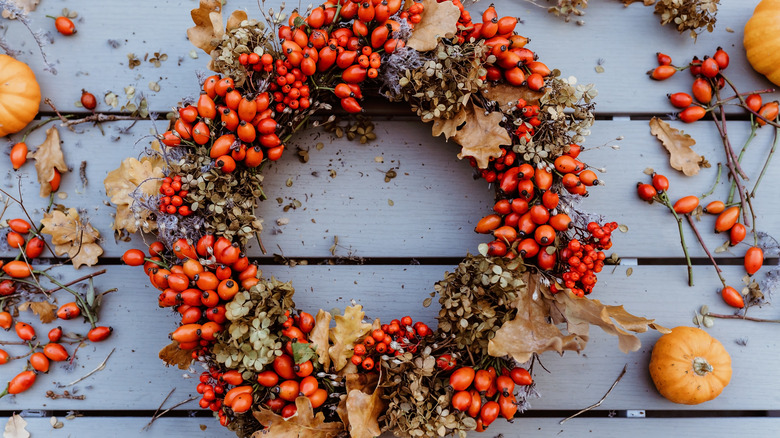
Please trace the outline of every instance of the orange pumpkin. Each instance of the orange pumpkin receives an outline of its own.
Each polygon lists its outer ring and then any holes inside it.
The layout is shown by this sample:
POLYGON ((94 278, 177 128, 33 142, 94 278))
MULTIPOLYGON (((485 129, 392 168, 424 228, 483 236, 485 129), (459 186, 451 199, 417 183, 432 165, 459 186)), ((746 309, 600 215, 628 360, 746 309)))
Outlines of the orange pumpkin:
POLYGON ((690 327, 676 327, 668 334, 661 337, 653 348, 649 368, 652 379, 660 394, 671 401, 676 403, 693 405, 702 403, 716 398, 729 383, 732 375, 731 359, 728 353, 720 342, 701 329, 690 327))
POLYGON ((7 55, 0 54, 0 137, 19 132, 37 116, 41 96, 40 88, 33 72, 25 63, 18 61, 7 55))
POLYGON ((780 0, 762 0, 755 9, 745 26, 743 43, 748 61, 756 71, 764 75, 776 85, 780 85, 780 47, 780 0))

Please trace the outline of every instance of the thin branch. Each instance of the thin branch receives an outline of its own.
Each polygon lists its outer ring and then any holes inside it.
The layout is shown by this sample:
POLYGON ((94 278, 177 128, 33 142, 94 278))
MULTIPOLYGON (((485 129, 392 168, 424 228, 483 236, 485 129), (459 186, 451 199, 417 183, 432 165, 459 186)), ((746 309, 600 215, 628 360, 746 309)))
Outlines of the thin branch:
POLYGON ((665 206, 670 210, 677 222, 681 245, 685 256, 687 266, 688 278, 688 283, 690 287, 694 287, 693 278, 693 274, 692 263, 688 251, 684 236, 684 233, 682 225, 682 220, 674 209, 665 190, 659 194, 659 197, 665 206))
POLYGON ((104 369, 106 364, 108 360, 115 351, 114 347, 108 355, 99 366, 82 377, 68 384, 64 385, 57 385, 60 387, 66 387, 74 385, 84 380, 94 374, 104 369))
POLYGON ((778 142, 780 138, 780 128, 776 128, 775 131, 774 141, 767 158, 756 182, 748 198, 754 198, 757 189, 759 184, 763 178, 768 168, 777 146, 778 142))
POLYGON ((717 176, 715 181, 713 185, 709 191, 700 196, 702 199, 707 197, 713 194, 720 181, 721 176, 722 172, 722 164, 718 162, 717 167, 717 176))
POLYGON ((157 417, 159 413, 163 406, 174 392, 175 392, 176 388, 174 386, 158 407, 153 416, 153 419, 141 430, 148 430, 148 429, 152 424, 157 417))
POLYGON ((157 419, 168 413, 170 411, 180 406, 190 402, 198 399, 200 397, 194 396, 181 402, 180 402, 173 406, 160 413, 155 415, 150 422, 142 429, 148 429, 156 419, 157 419))
POLYGON ((106 273, 106 269, 102 269, 102 270, 86 275, 72 281, 48 290, 43 292, 47 294, 50 294, 59 290, 63 289, 63 286, 66 287, 73 285, 80 282, 106 273))
POLYGON ((707 247, 692 218, 690 214, 686 214, 685 217, 695 234, 701 246, 709 258, 711 262, 715 268, 718 276, 720 280, 724 287, 726 286, 726 282, 722 275, 722 271, 716 261, 707 247))
POLYGON ((86 117, 80 119, 68 120, 61 124, 61 126, 66 127, 70 129, 74 125, 91 122, 97 123, 130 120, 142 120, 143 118, 135 116, 121 115, 116 115, 96 113, 86 117))
POLYGON ((626 364, 617 378, 608 390, 600 400, 594 404, 589 406, 566 418, 560 421, 559 424, 562 424, 569 420, 595 408, 599 407, 613 390, 626 373, 627 371, 627 364, 626 364))
POLYGON ((734 315, 729 315, 713 313, 708 313, 704 316, 710 316, 715 318, 726 319, 732 319, 745 320, 757 322, 776 323, 780 324, 780 320, 776 320, 751 317, 746 316, 734 315))

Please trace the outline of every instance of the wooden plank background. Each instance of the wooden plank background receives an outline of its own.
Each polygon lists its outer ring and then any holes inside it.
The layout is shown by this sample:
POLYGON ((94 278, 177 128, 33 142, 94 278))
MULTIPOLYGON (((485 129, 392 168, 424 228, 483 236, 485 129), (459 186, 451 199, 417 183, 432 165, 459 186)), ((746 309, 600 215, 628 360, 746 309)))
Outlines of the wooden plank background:
MULTIPOLYGON (((300 308, 343 308, 353 299, 364 306, 370 317, 392 318, 407 314, 434 325, 437 308, 418 305, 448 269, 486 238, 471 231, 479 218, 490 212, 493 189, 472 178, 473 169, 455 157, 456 146, 431 137, 429 129, 400 107, 371 102, 378 140, 366 145, 336 139, 317 129, 306 130, 289 147, 309 150, 309 163, 300 163, 290 151, 266 172, 265 191, 269 197, 257 210, 267 225, 262 237, 268 255, 253 246, 249 255, 260 259, 264 273, 294 282, 300 308), (272 253, 324 264, 292 267, 272 265, 272 253), (347 256, 363 260, 364 265, 341 265, 347 256), (286 212, 282 208, 297 198, 303 206, 286 212), (393 167, 399 176, 386 183, 383 174, 393 167), (329 250, 337 235, 339 244, 334 257, 329 250), (286 226, 275 225, 280 217, 290 220, 286 226)), ((691 232, 685 235, 697 264, 694 269, 696 288, 688 288, 675 224, 663 206, 642 204, 635 196, 635 182, 649 179, 643 172, 648 166, 670 177, 672 198, 707 192, 716 178, 715 166, 690 179, 671 169, 660 143, 649 134, 648 119, 653 115, 666 118, 673 112, 665 94, 689 89, 691 78, 684 72, 665 82, 652 82, 643 74, 655 65, 655 51, 663 51, 682 64, 693 55, 711 54, 718 45, 728 49, 732 61, 727 73, 743 91, 768 88, 772 85, 749 68, 741 48, 742 29, 757 1, 722 0, 715 33, 701 35, 696 42, 668 27, 660 27, 650 8, 613 1, 592 1, 582 24, 566 23, 527 2, 502 0, 495 3, 500 14, 519 15, 524 21, 518 29, 533 39, 529 47, 539 53, 541 61, 598 88, 597 120, 582 157, 595 168, 605 167, 604 186, 595 187, 577 208, 629 226, 626 234, 616 232, 614 250, 627 264, 603 271, 594 297, 608 304, 624 304, 632 313, 653 317, 666 326, 690 325, 694 312, 704 303, 714 312, 730 313, 717 294, 720 283, 691 232), (599 75, 594 69, 600 59, 605 71, 599 75)), ((132 268, 116 265, 124 250, 144 245, 137 235, 129 242, 113 241, 110 226, 114 209, 107 205, 102 179, 126 157, 138 155, 148 142, 142 138, 164 124, 142 121, 123 134, 129 123, 106 124, 103 131, 81 124, 75 133, 61 129, 66 160, 74 171, 86 159, 88 184, 84 187, 75 172, 63 176, 60 204, 82 208, 103 237, 103 265, 74 271, 68 267, 55 270, 66 281, 105 267, 109 272, 95 280, 98 288, 121 288, 107 297, 101 317, 116 330, 109 342, 82 347, 72 368, 54 367, 28 394, 0 399, 0 413, 42 409, 48 412, 85 411, 89 415, 65 422, 65 428, 52 431, 47 418, 28 418, 34 436, 105 436, 109 423, 118 436, 140 430, 171 388, 177 388, 168 405, 194 395, 198 367, 188 371, 163 367, 156 355, 177 323, 170 310, 156 308, 156 291, 132 268), (106 369, 71 388, 86 396, 84 401, 46 399, 44 391, 75 380, 94 368, 116 347, 106 369)), ((657 395, 646 368, 656 332, 642 334, 643 349, 627 356, 618 351, 615 339, 594 328, 588 349, 581 355, 544 353, 542 360, 550 373, 537 369, 535 375, 542 398, 531 401, 531 418, 515 419, 517 430, 502 422, 491 427, 491 433, 543 436, 623 436, 651 431, 674 436, 706 430, 715 435, 738 432, 751 436, 772 436, 778 419, 760 417, 780 409, 779 387, 754 365, 778 363, 780 354, 772 325, 718 320, 710 332, 724 343, 734 362, 734 379, 720 398, 700 406, 677 406, 657 395), (598 400, 627 363, 628 373, 599 409, 599 414, 637 409, 667 418, 579 418, 560 426, 547 413, 573 412, 598 400), (669 418, 672 410, 692 418, 669 418)), ((18 58, 33 65, 44 92, 64 112, 73 112, 82 87, 99 96, 101 112, 109 109, 100 97, 112 90, 123 105, 123 87, 132 86, 148 97, 150 108, 161 116, 184 97, 197 94, 196 71, 204 71, 207 59, 202 52, 193 60, 185 33, 195 1, 135 2, 131 8, 117 2, 56 2, 45 0, 31 16, 34 28, 49 29, 55 44, 46 48, 59 73, 56 77, 44 71, 37 48, 18 22, 0 21, 5 37, 24 53, 18 58), (44 14, 57 14, 63 6, 79 11, 77 36, 61 38, 44 14), (155 52, 169 55, 158 69, 148 62, 129 70, 127 53, 142 57, 155 52), (160 83, 160 92, 148 90, 150 80, 160 83)), ((209 417, 160 419, 144 436, 232 436, 209 417)), ((780 177, 778 166, 772 166, 757 197, 759 229, 780 236, 780 208, 769 182, 780 177)), ((44 207, 31 164, 16 174, 5 159, 0 160, 1 187, 14 190, 20 185, 25 201, 36 210, 44 207)), ((697 139, 696 150, 715 165, 723 155, 721 142, 711 121, 687 125, 671 122, 697 139)), ((744 169, 754 180, 772 143, 772 130, 763 127, 744 160, 744 169)), ((715 218, 703 217, 699 225, 711 250, 727 238, 710 232, 715 218)), ((728 125, 735 145, 746 138, 750 125, 741 117, 728 125)), ((724 265, 738 263, 747 245, 716 255, 724 265)), ((727 280, 741 285, 742 266, 724 266, 727 280)), ((229 1, 226 9, 243 8, 258 17, 256 2, 229 1)), ((754 316, 777 318, 777 309, 769 306, 749 312, 754 316)), ((21 364, 0 366, 0 381, 10 378, 21 364)), ((725 174, 711 199, 726 197, 728 187, 725 174)), ((30 136, 28 144, 39 145, 45 136, 43 128, 30 136)), ((20 136, 0 140, 5 154, 20 136)), ((62 326, 78 332, 82 325, 65 322, 62 326)), ((469 7, 473 14, 487 6, 484 2, 469 7)), ((198 410, 195 401, 177 410, 198 410)), ((7 218, 21 214, 18 208, 11 207, 7 218)), ((22 354, 23 347, 8 348, 10 354, 22 354)), ((43 104, 41 117, 49 117, 50 109, 43 104)), ((11 333, 0 333, 0 339, 11 339, 11 333)), ((265 4, 278 9, 278 0, 265 4)))

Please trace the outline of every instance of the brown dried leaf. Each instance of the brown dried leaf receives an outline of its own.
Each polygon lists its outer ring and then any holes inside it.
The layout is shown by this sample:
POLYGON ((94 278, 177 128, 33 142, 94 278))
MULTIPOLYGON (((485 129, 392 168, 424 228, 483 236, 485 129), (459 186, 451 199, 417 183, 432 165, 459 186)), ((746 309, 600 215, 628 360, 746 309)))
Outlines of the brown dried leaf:
POLYGON ((527 287, 517 291, 518 299, 511 305, 519 311, 514 319, 507 322, 497 331, 495 336, 488 344, 488 353, 492 356, 498 357, 510 355, 516 360, 521 363, 528 361, 534 353, 540 354, 546 351, 556 351, 561 354, 567 350, 579 351, 583 349, 587 341, 574 334, 565 335, 554 325, 547 321, 550 314, 550 304, 544 295, 542 290, 543 286, 538 282, 538 275, 525 274, 525 280, 527 287))
POLYGON ((330 357, 328 353, 329 343, 330 321, 331 323, 332 315, 328 312, 320 309, 315 318, 315 326, 310 335, 310 342, 316 346, 315 350, 318 356, 319 363, 323 365, 323 369, 328 370, 330 366, 330 357))
POLYGON ((545 91, 534 91, 525 86, 514 86, 503 82, 498 84, 488 86, 484 95, 487 99, 498 102, 502 111, 506 111, 515 106, 518 100, 522 99, 526 101, 528 105, 538 105, 539 101, 544 95, 545 91))
POLYGON ((654 4, 656 0, 622 0, 622 1, 625 7, 633 3, 638 2, 642 2, 644 6, 650 6, 654 4))
POLYGON ((61 175, 69 171, 62 152, 59 133, 55 126, 46 131, 47 135, 45 141, 33 152, 28 152, 28 158, 33 158, 36 160, 35 165, 40 186, 40 197, 47 197, 51 194, 52 190, 50 182, 55 176, 55 168, 59 171, 61 175))
POLYGON ((355 342, 371 330, 371 324, 363 323, 364 312, 361 305, 354 305, 346 308, 343 316, 337 314, 334 318, 337 326, 330 331, 330 339, 333 344, 328 350, 336 371, 340 370, 346 366, 348 359, 352 356, 352 352, 355 342))
POLYGON ((174 341, 159 351, 159 357, 167 366, 176 365, 179 369, 184 370, 188 369, 193 360, 191 355, 192 350, 184 350, 179 348, 178 342, 174 341))
MULTIPOLYGON (((11 3, 14 4, 26 14, 28 14, 35 10, 40 0, 10 0, 11 3)), ((11 13, 11 11, 4 9, 1 14, 3 18, 11 19, 15 19, 16 15, 11 13)))
POLYGON ((311 403, 307 397, 298 397, 295 402, 297 411, 292 417, 286 419, 270 410, 262 408, 253 412, 253 417, 267 429, 255 431, 250 438, 333 438, 344 432, 344 425, 340 422, 325 422, 324 414, 321 412, 314 415, 311 403))
POLYGON ((45 214, 41 222, 44 227, 41 232, 52 236, 52 242, 55 246, 54 250, 57 255, 67 254, 72 260, 73 265, 76 270, 82 265, 92 266, 98 263, 98 258, 103 252, 102 248, 96 242, 100 237, 99 232, 88 223, 84 224, 75 208, 70 208, 66 214, 57 210, 45 214))
POLYGON ((467 156, 475 158, 479 168, 483 169, 488 166, 490 158, 500 157, 502 151, 499 145, 511 145, 511 138, 506 129, 499 125, 503 118, 503 114, 499 111, 492 112, 485 116, 483 108, 476 107, 471 101, 465 108, 467 116, 466 123, 453 137, 454 141, 463 147, 458 155, 459 160, 467 156))
POLYGON ((553 322, 566 322, 568 331, 581 337, 586 341, 589 337, 590 324, 599 326, 607 333, 618 337, 620 350, 626 353, 638 350, 641 345, 640 339, 630 332, 642 333, 648 330, 648 328, 665 329, 654 324, 654 320, 636 316, 629 313, 622 306, 611 306, 602 304, 599 300, 578 297, 567 290, 554 295, 554 306, 556 310, 553 315, 553 322))
POLYGON ((247 12, 240 10, 234 10, 228 18, 226 27, 226 31, 229 31, 239 27, 241 22, 248 19, 247 12))
POLYGON ((424 9, 421 17, 421 21, 415 25, 411 35, 407 42, 407 46, 412 48, 418 51, 423 52, 435 49, 440 38, 450 38, 454 36, 457 31, 457 24, 460 17, 460 10, 450 1, 439 3, 435 0, 423 0, 422 2, 424 9))
POLYGON ((208 54, 217 47, 219 41, 225 33, 221 11, 222 9, 222 4, 220 0, 200 0, 200 4, 198 8, 191 11, 191 17, 196 26, 187 29, 187 34, 188 38, 193 45, 203 50, 208 54))
POLYGON ((437 137, 444 133, 445 139, 448 140, 455 135, 456 135, 460 126, 465 123, 468 117, 465 107, 463 107, 453 118, 447 119, 437 118, 429 119, 433 121, 432 132, 433 137, 437 137))
POLYGON ((104 181, 107 196, 111 198, 111 202, 117 206, 117 211, 111 228, 117 232, 124 230, 132 234, 140 229, 145 232, 150 232, 156 230, 156 222, 150 219, 148 211, 143 208, 137 218, 132 210, 131 206, 135 200, 131 195, 137 190, 139 195, 153 196, 158 193, 162 183, 164 160, 160 157, 151 158, 143 157, 140 161, 134 158, 126 158, 118 168, 108 173, 104 181))
POLYGON ((47 301, 34 302, 30 301, 22 302, 18 307, 18 311, 22 311, 31 310, 34 314, 38 315, 42 323, 49 323, 57 319, 55 311, 57 310, 57 306, 47 301))
POLYGON ((378 418, 385 410, 386 404, 382 399, 382 390, 379 386, 379 377, 375 374, 348 374, 346 384, 347 396, 343 401, 348 421, 344 421, 352 438, 372 438, 381 435, 382 431, 378 422, 378 418))
POLYGON ((694 152, 690 147, 697 143, 690 135, 686 134, 682 131, 672 127, 666 122, 654 116, 649 122, 652 134, 660 140, 670 155, 670 165, 675 169, 682 172, 687 176, 692 176, 698 174, 703 157, 694 152))

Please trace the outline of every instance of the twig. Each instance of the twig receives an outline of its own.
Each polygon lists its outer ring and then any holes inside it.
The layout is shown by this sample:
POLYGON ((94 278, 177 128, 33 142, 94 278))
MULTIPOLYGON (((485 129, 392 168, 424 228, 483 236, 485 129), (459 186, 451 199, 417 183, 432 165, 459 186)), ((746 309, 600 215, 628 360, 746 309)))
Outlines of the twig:
POLYGON ((103 122, 107 122, 129 120, 133 120, 135 121, 143 119, 136 116, 116 115, 96 113, 86 117, 80 119, 68 120, 61 124, 61 126, 66 127, 70 129, 74 125, 91 122, 99 123, 103 122))
POLYGON ((711 262, 715 268, 718 276, 724 287, 726 286, 726 282, 722 275, 722 271, 716 261, 707 247, 692 218, 690 214, 686 214, 685 217, 695 234, 701 246, 709 258, 711 262))
POLYGON ((157 419, 168 413, 170 411, 180 406, 190 402, 198 399, 200 397, 194 396, 183 401, 178 403, 162 412, 153 416, 152 420, 142 429, 148 429, 156 419, 157 419))
MULTIPOLYGON (((748 147, 756 135, 758 125, 753 121, 751 121, 751 132, 748 138, 743 146, 739 155, 738 160, 740 163, 748 147)), ((736 184, 733 180, 730 185, 729 195, 728 195, 726 204, 732 203, 734 194, 734 190, 736 189, 736 184)))
POLYGON ((671 212, 674 216, 678 224, 678 228, 681 244, 686 260, 688 276, 688 282, 690 287, 694 287, 693 278, 693 273, 692 264, 685 241, 683 228, 682 225, 682 220, 674 209, 665 190, 659 194, 659 197, 664 204, 671 212))
POLYGON ((108 355, 99 366, 82 377, 68 384, 64 385, 57 385, 60 387, 66 387, 74 385, 84 380, 90 376, 102 370, 105 366, 108 360, 114 352, 115 348, 114 347, 108 355))
POLYGON ((769 166, 771 160, 776 149, 778 142, 780 138, 780 128, 775 128, 775 136, 772 147, 756 182, 748 198, 754 198, 757 189, 759 184, 763 178, 769 166))
POLYGON ((719 183, 721 177, 722 171, 722 164, 718 162, 717 167, 717 174, 716 179, 713 185, 709 191, 700 196, 701 199, 705 198, 713 194, 715 190, 719 183))
POLYGON ((721 72, 721 76, 729 85, 735 93, 739 99, 743 107, 746 109, 756 117, 777 128, 780 128, 780 124, 775 121, 770 120, 766 118, 760 114, 749 107, 743 97, 738 92, 734 84, 725 76, 721 72))
POLYGON ((559 424, 562 424, 571 419, 600 406, 622 378, 626 374, 627 370, 627 364, 626 364, 617 378, 608 390, 600 400, 594 404, 589 406, 566 418, 560 421, 559 424))
POLYGON ((780 324, 780 320, 776 320, 759 318, 745 316, 735 315, 729 315, 713 313, 708 313, 704 316, 710 316, 715 318, 726 319, 735 319, 752 321, 757 322, 776 323, 780 324))
POLYGON ((106 273, 106 269, 102 269, 91 274, 86 275, 79 278, 70 282, 64 284, 61 286, 44 291, 45 294, 50 294, 59 290, 63 289, 63 286, 67 287, 80 282, 106 273))
POLYGON ((158 413, 159 413, 163 406, 174 392, 175 392, 176 388, 174 386, 158 407, 154 414, 152 420, 141 430, 148 430, 148 429, 152 424, 157 417, 158 413))
POLYGON ((57 115, 63 123, 67 123, 68 122, 67 118, 62 115, 54 105, 50 98, 45 98, 44 101, 47 105, 49 105, 52 109, 57 115))

